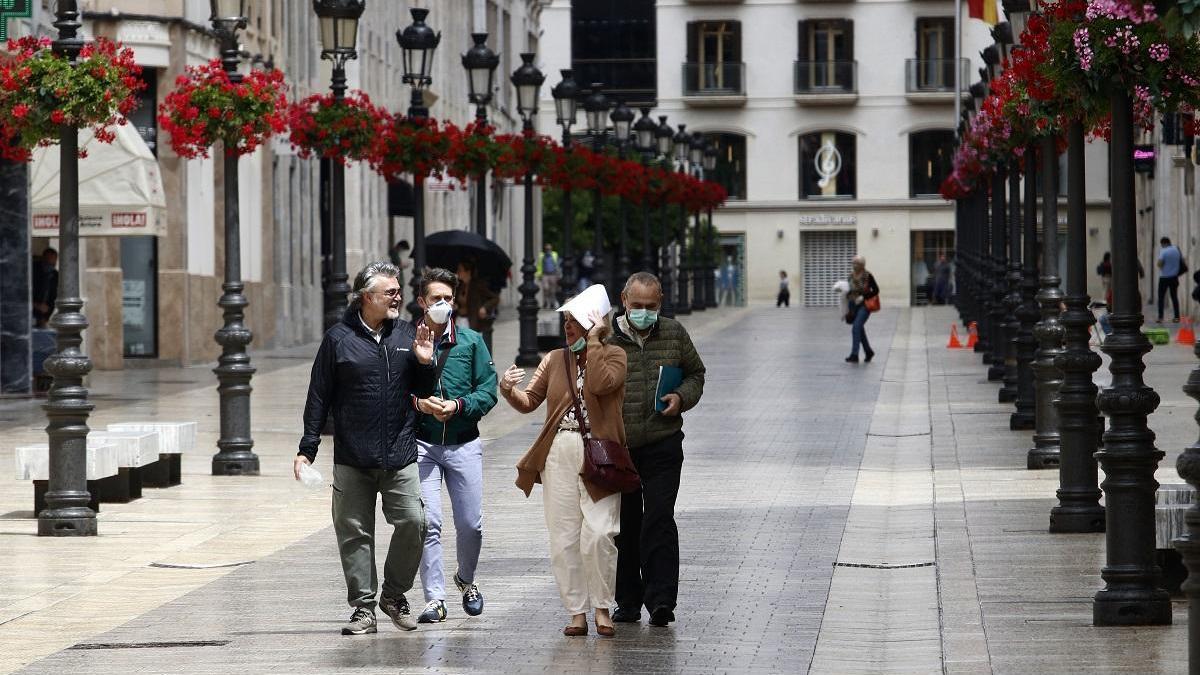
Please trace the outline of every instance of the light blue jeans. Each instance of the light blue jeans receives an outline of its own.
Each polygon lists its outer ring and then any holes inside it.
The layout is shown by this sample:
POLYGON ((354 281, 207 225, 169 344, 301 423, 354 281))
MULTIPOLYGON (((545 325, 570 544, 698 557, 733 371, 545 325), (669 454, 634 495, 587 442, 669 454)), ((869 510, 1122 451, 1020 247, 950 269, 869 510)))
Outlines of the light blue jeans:
POLYGON ((445 577, 443 567, 441 535, 443 521, 441 487, 444 480, 450 497, 456 533, 458 572, 460 579, 468 584, 474 581, 482 542, 482 499, 483 495, 482 446, 479 438, 464 444, 443 446, 418 442, 418 465, 427 524, 420 569, 420 573, 426 601, 445 600, 445 577))

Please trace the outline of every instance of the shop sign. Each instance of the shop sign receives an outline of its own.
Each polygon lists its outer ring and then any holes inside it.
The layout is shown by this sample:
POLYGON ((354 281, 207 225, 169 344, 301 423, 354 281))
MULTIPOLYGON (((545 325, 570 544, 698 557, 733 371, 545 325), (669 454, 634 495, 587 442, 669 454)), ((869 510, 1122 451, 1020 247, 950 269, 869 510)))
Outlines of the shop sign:
POLYGON ((803 226, 810 226, 814 225, 827 226, 853 226, 857 225, 857 216, 854 214, 808 214, 799 216, 799 224, 803 226))

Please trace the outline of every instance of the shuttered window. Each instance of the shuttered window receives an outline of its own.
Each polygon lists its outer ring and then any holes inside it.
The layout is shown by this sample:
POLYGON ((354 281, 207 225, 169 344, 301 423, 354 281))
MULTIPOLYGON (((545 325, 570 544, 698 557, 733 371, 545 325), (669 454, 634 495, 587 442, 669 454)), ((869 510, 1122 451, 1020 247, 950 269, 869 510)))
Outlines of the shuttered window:
POLYGON ((804 306, 809 307, 837 306, 840 294, 831 289, 834 283, 848 277, 851 260, 856 252, 856 231, 807 231, 801 233, 802 260, 803 268, 802 274, 804 306))

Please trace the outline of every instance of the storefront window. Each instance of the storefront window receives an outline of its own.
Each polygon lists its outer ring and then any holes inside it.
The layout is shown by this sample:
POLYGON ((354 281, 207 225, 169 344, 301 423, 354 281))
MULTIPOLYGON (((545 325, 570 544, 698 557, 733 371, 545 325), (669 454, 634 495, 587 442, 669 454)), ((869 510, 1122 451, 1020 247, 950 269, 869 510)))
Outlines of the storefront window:
POLYGON ((121 238, 122 296, 122 312, 124 355, 128 357, 157 357, 157 239, 153 236, 126 236, 121 238))
POLYGON ((954 231, 912 231, 911 236, 911 301, 913 305, 947 304, 953 296, 955 287, 954 231))
POLYGON ((915 198, 920 197, 938 197, 941 184, 951 171, 954 148, 954 132, 950 130, 930 130, 910 133, 910 196, 915 198))
POLYGON ((713 179, 725 188, 730 200, 742 200, 746 199, 747 182, 746 177, 746 140, 744 136, 733 134, 707 134, 706 139, 710 143, 714 144, 717 151, 717 163, 714 173, 713 179))
POLYGON ((849 133, 827 131, 802 135, 799 140, 800 184, 800 199, 856 198, 856 137, 849 133))

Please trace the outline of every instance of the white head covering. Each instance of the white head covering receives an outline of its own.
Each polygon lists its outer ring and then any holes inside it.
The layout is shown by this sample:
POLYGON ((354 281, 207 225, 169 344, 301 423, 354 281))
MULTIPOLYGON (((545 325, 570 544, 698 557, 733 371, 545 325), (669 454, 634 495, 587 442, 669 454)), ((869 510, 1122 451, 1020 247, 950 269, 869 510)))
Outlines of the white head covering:
POLYGON ((601 315, 607 315, 612 309, 606 288, 600 284, 593 284, 555 311, 569 313, 581 326, 586 331, 590 330, 593 324, 589 316, 597 312, 601 315))

